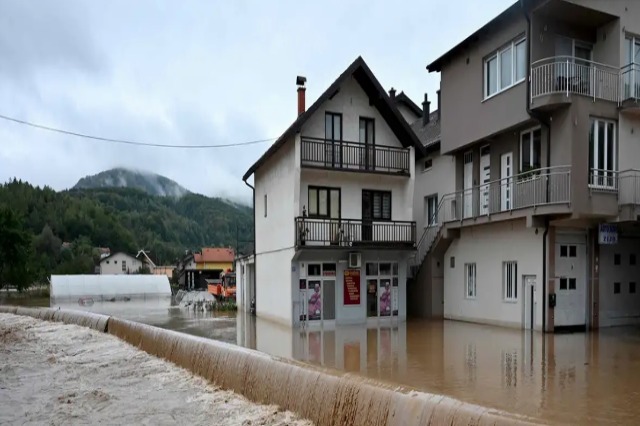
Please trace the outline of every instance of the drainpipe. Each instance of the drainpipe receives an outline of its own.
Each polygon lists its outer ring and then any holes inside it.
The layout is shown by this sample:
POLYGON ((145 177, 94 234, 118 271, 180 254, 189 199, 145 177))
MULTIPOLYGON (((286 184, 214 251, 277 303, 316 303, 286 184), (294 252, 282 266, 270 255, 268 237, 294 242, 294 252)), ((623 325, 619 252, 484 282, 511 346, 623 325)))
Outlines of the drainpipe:
MULTIPOLYGON (((550 153, 551 147, 551 122, 550 117, 540 113, 531 109, 531 37, 532 29, 531 18, 526 6, 526 0, 520 0, 522 10, 527 22, 526 36, 527 50, 527 64, 526 68, 527 72, 526 85, 526 110, 529 116, 542 124, 547 130, 547 151, 546 153, 547 167, 550 167, 550 163, 551 157, 550 153)), ((549 229, 549 220, 545 219, 545 230, 543 234, 543 284, 542 288, 543 298, 542 302, 543 306, 542 329, 543 333, 546 333, 547 296, 547 237, 549 229)), ((550 183, 548 178, 546 184, 546 196, 549 200, 550 190, 550 183)))
MULTIPOLYGON (((244 178, 243 181, 248 187, 252 189, 253 199, 253 245, 254 267, 254 271, 253 278, 256 285, 257 290, 257 280, 256 282, 257 274, 257 267, 256 244, 256 213, 255 206, 256 202, 255 193, 255 187, 250 184, 244 178)), ((255 294, 252 294, 252 300, 255 300, 256 296, 255 294)), ((251 299, 250 301, 250 309, 251 307, 251 299)), ((255 305, 254 308, 255 310, 255 305)))

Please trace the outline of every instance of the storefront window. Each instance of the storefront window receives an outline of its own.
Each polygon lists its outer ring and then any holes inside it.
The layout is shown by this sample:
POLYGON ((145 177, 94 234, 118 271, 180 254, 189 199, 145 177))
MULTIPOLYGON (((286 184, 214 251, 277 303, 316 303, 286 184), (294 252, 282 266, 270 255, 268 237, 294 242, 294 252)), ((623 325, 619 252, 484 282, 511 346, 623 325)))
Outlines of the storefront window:
POLYGON ((367 316, 374 316, 389 317, 398 315, 398 263, 387 262, 379 263, 371 262, 366 264, 367 302, 367 316))
POLYGON ((307 269, 309 279, 301 279, 299 287, 301 308, 300 319, 302 321, 307 320, 311 321, 326 320, 331 320, 335 319, 335 291, 336 263, 325 263, 323 264, 308 264, 307 269))

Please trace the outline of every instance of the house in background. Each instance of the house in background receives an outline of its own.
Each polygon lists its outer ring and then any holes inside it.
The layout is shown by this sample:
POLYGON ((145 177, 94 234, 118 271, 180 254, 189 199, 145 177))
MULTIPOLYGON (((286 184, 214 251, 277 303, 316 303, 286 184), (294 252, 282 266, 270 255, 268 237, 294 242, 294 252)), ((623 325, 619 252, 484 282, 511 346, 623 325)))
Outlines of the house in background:
POLYGON ((142 260, 123 252, 116 252, 105 257, 100 260, 100 275, 111 275, 134 274, 138 273, 143 265, 142 260))
POLYGON ((298 118, 244 175, 245 183, 253 174, 255 187, 254 209, 256 241, 254 264, 256 284, 255 292, 257 315, 290 326, 304 322, 311 324, 363 323, 406 319, 406 281, 411 257, 416 245, 416 228, 412 212, 415 174, 415 153, 422 150, 422 146, 399 110, 389 97, 362 58, 357 58, 309 108, 305 108, 305 77, 298 77, 298 118))
POLYGON ((180 287, 189 290, 206 290, 208 282, 211 283, 220 279, 220 274, 225 271, 233 270, 234 266, 235 253, 233 249, 229 248, 215 248, 205 247, 199 252, 193 253, 189 253, 179 262, 177 267, 180 287))
MULTIPOLYGON (((454 192, 439 196, 433 223, 418 244, 415 284, 426 288, 439 286, 423 293, 424 303, 436 303, 435 294, 442 293, 444 318, 539 330, 580 329, 640 323, 640 293, 637 288, 640 252, 638 222, 640 208, 640 146, 637 132, 640 127, 640 2, 629 1, 583 0, 527 0, 518 2, 428 66, 428 71, 441 73, 440 158, 453 157, 454 192)), ((435 161, 429 173, 437 180, 448 180, 450 175, 435 173, 435 161)), ((428 193, 416 191, 416 203, 428 193)))

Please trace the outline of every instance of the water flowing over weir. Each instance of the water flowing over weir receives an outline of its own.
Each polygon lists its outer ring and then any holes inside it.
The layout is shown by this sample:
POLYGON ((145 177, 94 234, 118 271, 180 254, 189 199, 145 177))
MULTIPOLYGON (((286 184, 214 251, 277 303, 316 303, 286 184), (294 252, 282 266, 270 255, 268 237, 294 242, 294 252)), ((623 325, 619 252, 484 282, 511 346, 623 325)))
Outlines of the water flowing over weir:
POLYGON ((151 354, 172 362, 214 383, 222 388, 234 391, 257 403, 275 404, 286 410, 290 410, 320 425, 484 425, 532 424, 528 419, 466 403, 448 397, 407 390, 388 384, 279 358, 241 347, 121 319, 86 312, 49 309, 19 308, 0 306, 0 311, 50 320, 81 325, 107 332, 151 354))

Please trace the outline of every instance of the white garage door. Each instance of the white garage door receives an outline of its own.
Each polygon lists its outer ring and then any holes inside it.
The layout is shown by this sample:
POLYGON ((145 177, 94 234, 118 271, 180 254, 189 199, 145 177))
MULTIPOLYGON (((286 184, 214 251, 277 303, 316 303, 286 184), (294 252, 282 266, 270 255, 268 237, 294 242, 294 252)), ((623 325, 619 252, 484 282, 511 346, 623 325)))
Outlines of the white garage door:
POLYGON ((580 326, 586 324, 586 302, 588 285, 586 269, 587 261, 586 235, 582 234, 558 234, 556 240, 556 261, 555 265, 556 273, 556 288, 555 326, 580 326))

